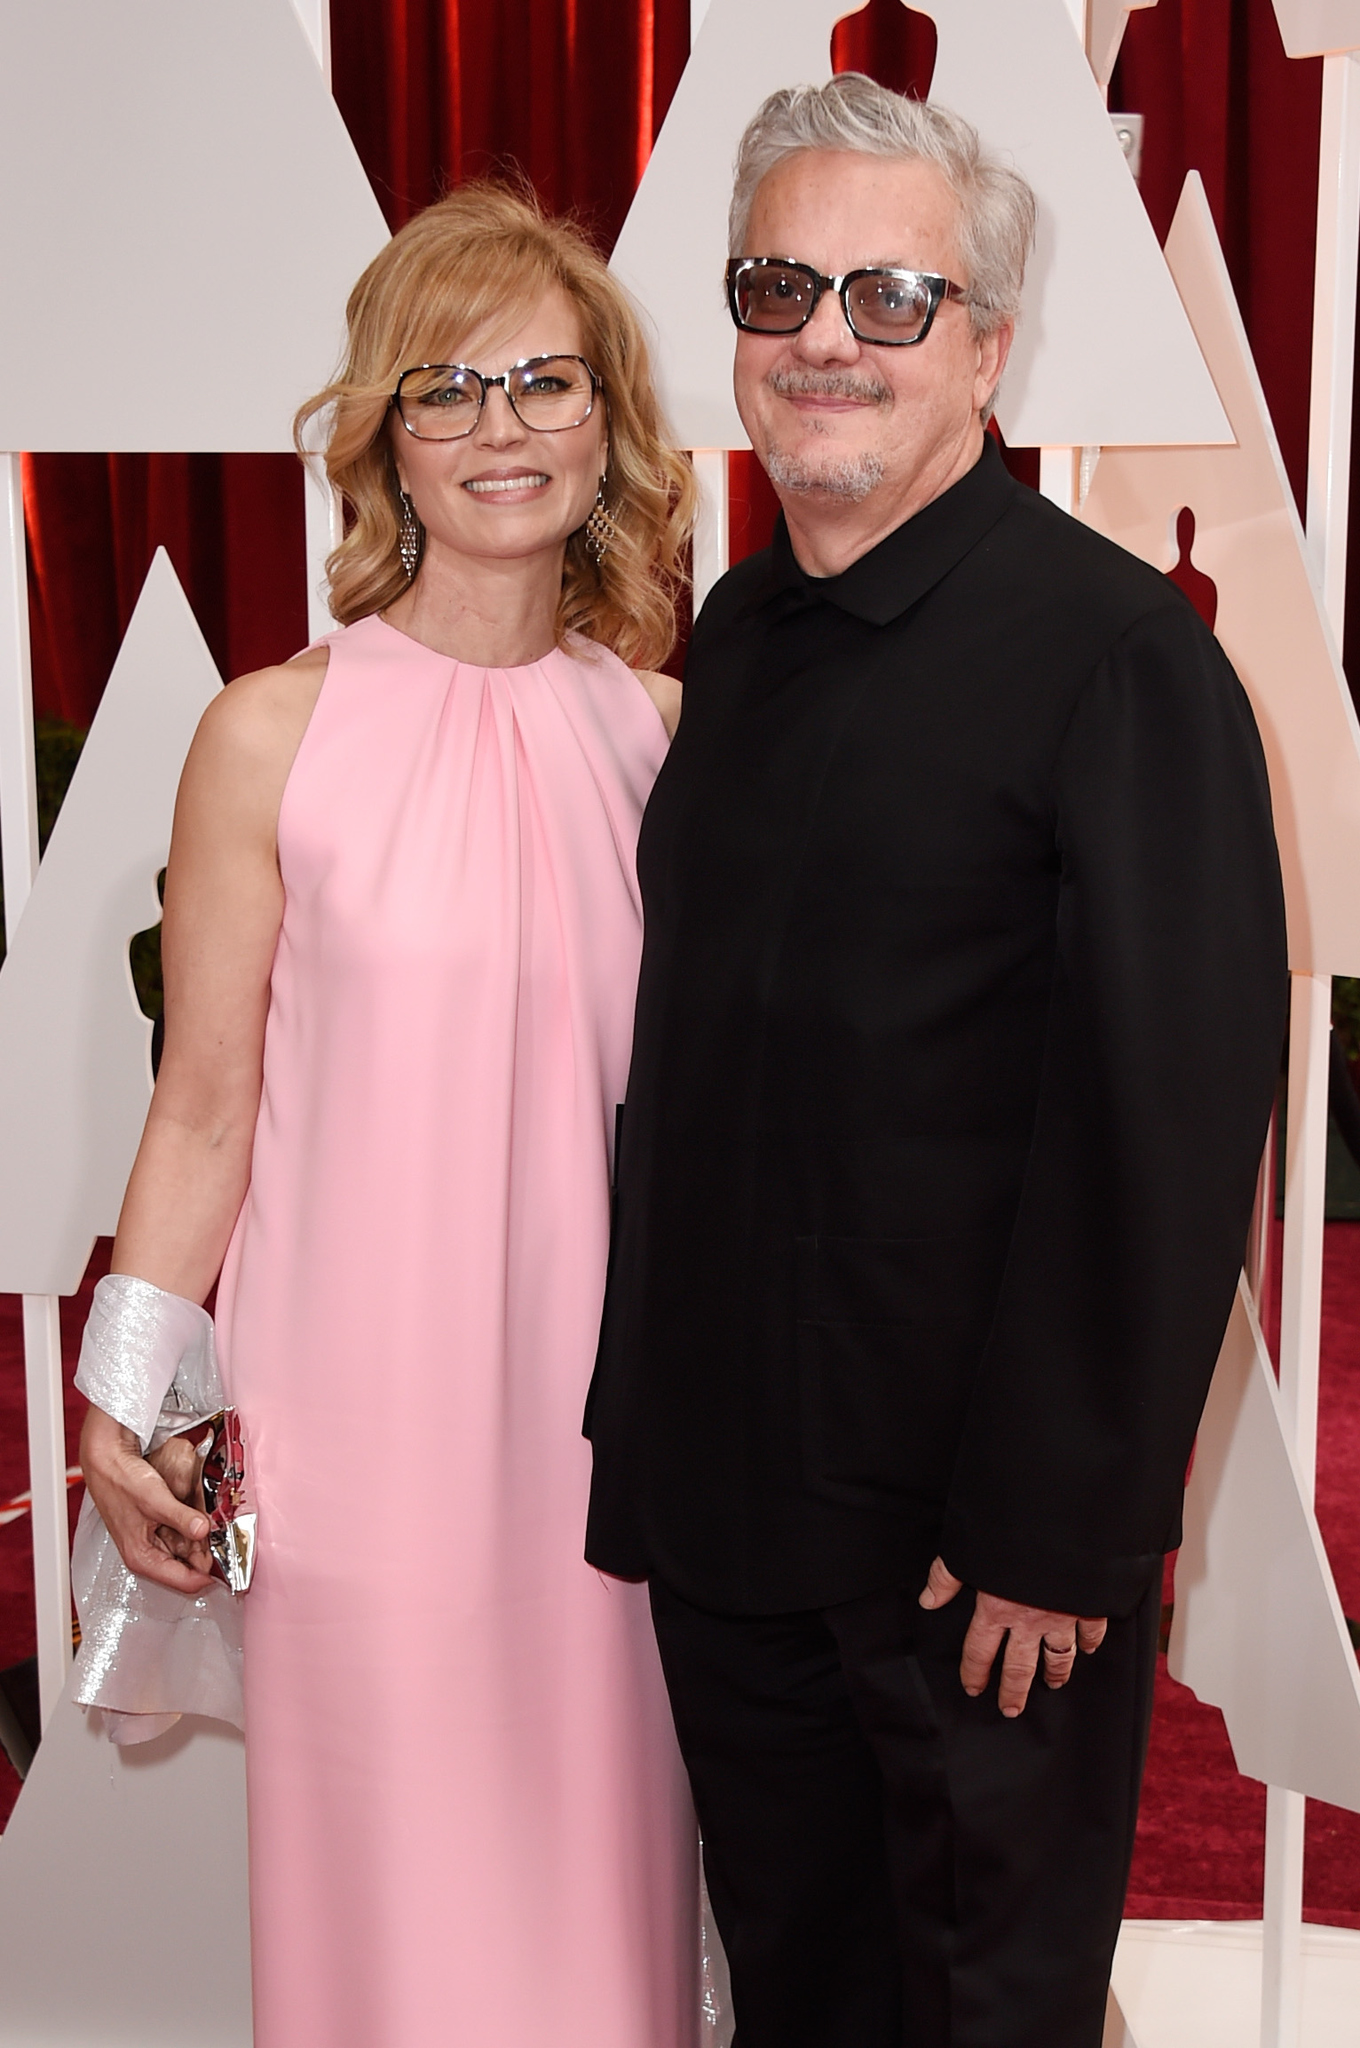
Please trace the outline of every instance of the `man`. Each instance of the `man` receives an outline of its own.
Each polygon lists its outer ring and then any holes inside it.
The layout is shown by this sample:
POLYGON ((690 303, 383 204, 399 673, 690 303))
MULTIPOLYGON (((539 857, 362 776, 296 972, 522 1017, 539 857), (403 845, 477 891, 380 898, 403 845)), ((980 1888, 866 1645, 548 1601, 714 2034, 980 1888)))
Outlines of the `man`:
POLYGON ((739 411, 784 508, 773 547, 721 581, 695 627, 680 730, 642 828, 645 951, 618 1170, 618 1227, 589 1427, 596 1457, 588 1556, 606 1572, 649 1577, 661 1654, 700 1817, 710 1893, 731 1966, 738 2048, 1099 2048, 1148 1725, 1163 1551, 1177 1542, 1181 1482, 1240 1265, 1282 1037, 1286 986, 1282 902, 1263 759, 1248 704, 1218 645, 1170 583, 1010 480, 984 428, 1012 335, 1034 206, 1023 180, 983 156, 967 123, 852 77, 772 96, 747 130, 738 162, 729 272, 739 411))

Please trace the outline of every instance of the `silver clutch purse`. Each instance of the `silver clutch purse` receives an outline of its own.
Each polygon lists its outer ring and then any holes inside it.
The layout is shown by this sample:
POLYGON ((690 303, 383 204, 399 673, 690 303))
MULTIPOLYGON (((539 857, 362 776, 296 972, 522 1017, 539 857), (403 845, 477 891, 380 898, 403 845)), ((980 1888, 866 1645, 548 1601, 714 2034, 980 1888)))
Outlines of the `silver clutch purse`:
POLYGON ((256 1558, 257 1516, 250 1494, 245 1447, 238 1409, 227 1405, 206 1418, 205 1434, 194 1444, 201 1461, 202 1507, 209 1520, 208 1542, 212 1560, 210 1571, 238 1596, 250 1588, 256 1558))

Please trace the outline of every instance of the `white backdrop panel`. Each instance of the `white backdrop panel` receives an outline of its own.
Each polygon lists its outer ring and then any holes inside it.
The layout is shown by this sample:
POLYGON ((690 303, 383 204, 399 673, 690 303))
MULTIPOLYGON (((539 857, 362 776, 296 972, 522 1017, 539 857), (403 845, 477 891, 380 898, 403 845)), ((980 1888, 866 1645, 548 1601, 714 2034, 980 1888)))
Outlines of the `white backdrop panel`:
POLYGON ((251 2048, 244 1746, 236 1730, 188 1717, 158 1740, 123 1753, 107 1741, 98 1722, 63 1697, 52 1719, 0 1844, 0 2048, 251 2048))
POLYGON ((149 1103, 151 1025, 138 1008, 128 958, 129 939, 161 916, 154 879, 166 860, 177 780, 198 719, 221 685, 219 676, 165 550, 157 551, 0 976, 0 1291, 68 1295, 77 1289, 96 1236, 113 1230, 149 1103))
MULTIPOLYGON (((974 121, 987 145, 1013 160, 1035 186, 1040 205, 1038 239, 1026 286, 1024 316, 998 405, 999 423, 1012 445, 1215 442, 1231 439, 1227 423, 1062 0, 932 0, 939 48, 930 96, 974 121)), ((830 36, 847 0, 713 0, 616 247, 612 266, 650 314, 657 330, 659 381, 671 423, 682 446, 748 447, 731 395, 732 333, 722 286, 732 162, 742 129, 765 95, 779 87, 828 77, 830 36)))
POLYGON ((1158 0, 1088 0, 1087 49, 1092 70, 1101 89, 1107 88, 1122 42, 1129 13, 1156 5, 1158 0))
POLYGON ((1247 1289, 1241 1282, 1206 1407, 1185 1503, 1184 1536, 1177 1562, 1169 1665, 1173 1676, 1224 1713, 1238 1769, 1249 1776, 1360 1812, 1360 1676, 1317 1525, 1286 1441, 1279 1390, 1247 1289))
POLYGON ((0 274, 10 315, 0 326, 0 449, 243 451, 288 448, 292 413, 330 375, 342 340, 344 299, 361 270, 387 239, 386 225, 290 0, 46 0, 0 8, 0 274))
POLYGON ((1218 586, 1217 634, 1248 691, 1266 749, 1287 896, 1290 966, 1299 972, 1360 974, 1360 728, 1308 561, 1304 536, 1201 181, 1191 172, 1166 244, 1168 261, 1229 414, 1238 445, 1228 448, 1106 449, 1081 510, 1088 522, 1162 570, 1175 563, 1175 516, 1188 505, 1197 520, 1192 560, 1218 586))
POLYGON ((1342 52, 1360 47, 1360 0, 1274 0, 1274 6, 1287 56, 1297 58, 1342 52))

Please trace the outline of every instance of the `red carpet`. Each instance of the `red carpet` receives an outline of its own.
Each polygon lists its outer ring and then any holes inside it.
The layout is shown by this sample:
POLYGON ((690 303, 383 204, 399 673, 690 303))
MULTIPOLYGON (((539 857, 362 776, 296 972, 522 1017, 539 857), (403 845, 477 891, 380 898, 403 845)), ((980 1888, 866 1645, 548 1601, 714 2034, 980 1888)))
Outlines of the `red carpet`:
MULTIPOLYGON (((1161 1661, 1156 1711, 1127 1912, 1133 1917, 1256 1918, 1260 1916, 1263 1861, 1264 1789, 1236 1774, 1221 1716, 1170 1680, 1161 1661)), ((1327 1224, 1318 1490, 1318 1511, 1345 1612, 1360 1618, 1360 1222, 1327 1224)), ((1322 1923, 1360 1928, 1360 1816, 1310 1802, 1305 1877, 1307 1915, 1322 1923)), ((20 1316, 16 1298, 0 1296, 0 1506, 27 1485, 20 1316)), ((27 1516, 0 1526, 0 1669, 32 1653, 34 1644, 30 1586, 31 1538, 27 1516)), ((97 1249, 83 1297, 63 1305, 63 1347, 72 1373, 90 1285, 107 1264, 107 1243, 97 1249)), ((0 1825, 12 1807, 19 1783, 0 1755, 0 1825)), ((70 1462, 74 1462, 80 1400, 68 1396, 70 1462)), ((1268 1320, 1278 1324, 1278 1302, 1268 1320)))
MULTIPOLYGON (((1127 1910, 1129 1917, 1196 1918, 1260 1918, 1263 1874, 1265 1789, 1235 1771, 1222 1716, 1171 1680, 1159 1658, 1157 1699, 1127 1910)), ((1360 1222, 1329 1222, 1326 1227, 1317 1495, 1317 1512, 1344 1610, 1360 1618, 1360 1222)), ((1318 1923, 1360 1928, 1360 1816, 1312 1801, 1308 1804, 1304 1913, 1318 1923)), ((1274 1351, 1278 1342, 1279 1225, 1275 1227, 1266 1331, 1274 1351)))

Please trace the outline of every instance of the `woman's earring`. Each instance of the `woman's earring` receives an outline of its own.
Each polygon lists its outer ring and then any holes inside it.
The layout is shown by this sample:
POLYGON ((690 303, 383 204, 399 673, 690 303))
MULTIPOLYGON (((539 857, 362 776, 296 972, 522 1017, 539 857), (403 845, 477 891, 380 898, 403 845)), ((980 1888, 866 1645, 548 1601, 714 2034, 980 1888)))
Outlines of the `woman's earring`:
POLYGON ((617 536, 617 528, 605 504, 604 490, 605 478, 601 475, 595 503, 585 524, 585 544, 588 553, 597 568, 617 536))
POLYGON ((409 494, 401 490, 400 495, 402 509, 399 524, 399 553, 408 582, 414 577, 420 555, 421 531, 409 494))

